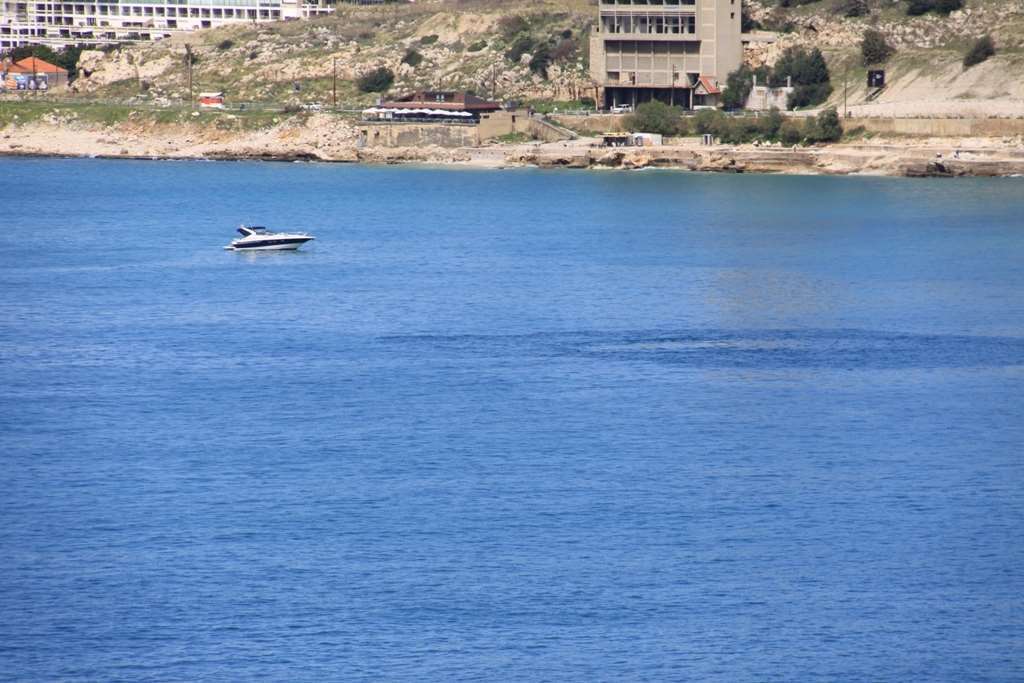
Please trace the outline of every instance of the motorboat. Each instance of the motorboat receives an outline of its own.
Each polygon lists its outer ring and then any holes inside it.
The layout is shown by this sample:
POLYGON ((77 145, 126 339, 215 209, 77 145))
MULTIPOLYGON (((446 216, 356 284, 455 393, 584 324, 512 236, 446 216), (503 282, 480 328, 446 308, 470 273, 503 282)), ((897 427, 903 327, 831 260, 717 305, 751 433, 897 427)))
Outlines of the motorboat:
POLYGON ((243 236, 235 239, 229 244, 223 248, 227 250, 247 251, 295 250, 304 243, 315 239, 315 237, 306 233, 286 232, 273 232, 262 226, 248 226, 243 224, 236 231, 243 236))

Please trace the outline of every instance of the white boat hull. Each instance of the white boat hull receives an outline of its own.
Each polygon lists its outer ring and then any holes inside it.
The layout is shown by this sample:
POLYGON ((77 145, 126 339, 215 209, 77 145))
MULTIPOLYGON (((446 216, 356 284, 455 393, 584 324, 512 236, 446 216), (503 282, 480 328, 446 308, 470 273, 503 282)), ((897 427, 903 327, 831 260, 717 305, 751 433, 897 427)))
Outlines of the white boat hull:
POLYGON ((305 243, 316 238, 309 236, 268 235, 262 239, 255 239, 251 237, 235 241, 225 247, 226 250, 245 252, 254 251, 284 251, 295 250, 305 243))

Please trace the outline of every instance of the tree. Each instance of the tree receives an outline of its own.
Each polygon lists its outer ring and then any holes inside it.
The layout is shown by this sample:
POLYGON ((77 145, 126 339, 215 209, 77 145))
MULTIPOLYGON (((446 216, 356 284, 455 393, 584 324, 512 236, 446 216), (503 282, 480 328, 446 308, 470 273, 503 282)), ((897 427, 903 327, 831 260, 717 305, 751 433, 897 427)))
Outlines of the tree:
POLYGON ((804 126, 798 121, 791 119, 787 119, 780 128, 779 138, 785 145, 795 145, 801 143, 804 139, 804 126))
POLYGON ((633 131, 659 134, 670 136, 679 134, 681 129, 682 109, 670 106, 659 101, 651 101, 638 106, 635 113, 627 118, 626 124, 629 129, 633 131))
POLYGON ((994 42, 990 35, 985 35, 977 40, 965 56, 963 62, 964 68, 969 68, 985 61, 990 57, 994 56, 996 51, 994 42))
POLYGON ((885 36, 880 31, 873 29, 869 29, 864 32, 861 44, 862 59, 864 66, 868 66, 878 64, 884 64, 894 52, 894 48, 887 42, 885 36))
POLYGON ((764 85, 768 84, 770 77, 770 71, 765 67, 760 67, 755 70, 746 65, 741 65, 738 69, 730 73, 727 78, 722 100, 723 106, 727 109, 737 109, 744 108, 753 86, 753 79, 756 75, 759 82, 764 85))
POLYGON ((810 142, 835 142, 841 139, 843 133, 843 129, 836 109, 832 108, 821 112, 807 127, 807 137, 810 142))
POLYGON ((358 78, 357 83, 359 90, 365 93, 378 92, 386 92, 392 85, 395 77, 393 72, 386 67, 381 66, 370 71, 358 78))
POLYGON ((32 56, 68 70, 69 80, 73 80, 77 75, 77 66, 83 46, 69 46, 57 52, 45 45, 27 45, 13 48, 6 55, 13 61, 18 61, 32 56))
POLYGON ((782 86, 790 79, 794 88, 788 99, 789 108, 812 106, 822 103, 828 98, 832 91, 827 65, 820 50, 816 48, 809 51, 795 47, 786 50, 778 61, 772 74, 772 85, 782 86))
POLYGON ((760 120, 760 130, 762 137, 768 140, 773 140, 777 139, 785 120, 778 108, 772 107, 768 115, 760 120))

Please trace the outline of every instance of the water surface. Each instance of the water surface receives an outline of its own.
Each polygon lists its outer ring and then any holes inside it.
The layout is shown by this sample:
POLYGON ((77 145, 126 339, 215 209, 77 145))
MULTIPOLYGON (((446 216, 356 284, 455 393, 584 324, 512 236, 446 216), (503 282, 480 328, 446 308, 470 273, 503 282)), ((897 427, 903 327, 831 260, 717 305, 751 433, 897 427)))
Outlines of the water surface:
POLYGON ((0 219, 0 676, 10 680, 923 680, 1022 680, 1024 628, 1024 181, 715 176, 655 171, 628 173, 451 170, 279 164, 2 159, 9 192, 0 219), (222 251, 241 220, 316 232, 318 240, 302 253, 254 255, 222 251))

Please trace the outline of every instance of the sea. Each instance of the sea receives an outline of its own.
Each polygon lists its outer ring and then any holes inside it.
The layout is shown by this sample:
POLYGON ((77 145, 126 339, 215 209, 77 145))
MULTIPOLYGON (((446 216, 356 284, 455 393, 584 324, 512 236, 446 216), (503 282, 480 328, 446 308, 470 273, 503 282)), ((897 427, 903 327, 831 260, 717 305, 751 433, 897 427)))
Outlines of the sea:
POLYGON ((7 158, 0 161, 6 194, 0 214, 0 681, 1024 681, 1024 179, 913 179, 369 166, 7 158), (317 239, 297 253, 248 254, 222 250, 241 222, 312 232, 317 239))

